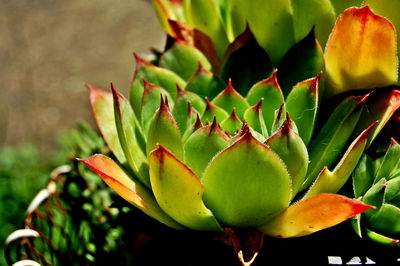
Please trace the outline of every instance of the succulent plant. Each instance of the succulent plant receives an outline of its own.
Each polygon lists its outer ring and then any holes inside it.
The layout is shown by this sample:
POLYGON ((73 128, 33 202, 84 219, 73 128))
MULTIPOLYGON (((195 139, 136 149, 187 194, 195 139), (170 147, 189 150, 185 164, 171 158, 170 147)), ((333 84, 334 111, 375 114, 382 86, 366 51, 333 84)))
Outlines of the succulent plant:
POLYGON ((380 243, 391 246, 400 246, 398 236, 400 232, 400 206, 399 202, 400 194, 400 169, 399 165, 400 157, 400 145, 396 140, 392 139, 391 143, 383 156, 375 157, 364 155, 360 161, 353 175, 353 183, 355 196, 360 199, 365 203, 374 206, 375 208, 367 211, 363 214, 352 220, 354 228, 360 237, 366 236, 367 238, 380 243))
MULTIPOLYGON (((338 19, 328 41, 324 56, 317 37, 326 41, 335 18, 334 12, 329 17, 305 16, 306 9, 298 7, 297 1, 276 1, 228 1, 191 1, 153 1, 162 24, 168 33, 167 44, 163 52, 156 51, 144 58, 135 54, 136 68, 128 101, 112 86, 112 93, 89 86, 91 102, 98 126, 118 162, 101 154, 80 160, 93 170, 119 195, 151 217, 172 228, 222 232, 232 235, 232 228, 254 228, 258 233, 255 241, 262 242, 262 234, 283 238, 303 236, 335 225, 371 208, 368 204, 336 194, 348 180, 364 152, 400 105, 399 92, 393 88, 376 90, 372 93, 358 90, 388 87, 397 83, 397 63, 396 36, 392 24, 387 20, 374 14, 368 7, 347 9, 338 19), (287 12, 289 7, 300 12, 290 18, 287 12), (266 8, 275 16, 268 18, 261 11, 266 8), (283 33, 287 26, 294 35, 289 38, 283 33)), ((313 8, 324 10, 330 1, 314 2, 313 8)), ((243 252, 238 248, 238 256, 244 263, 243 252)), ((259 250, 255 250, 248 260, 252 261, 259 250)))

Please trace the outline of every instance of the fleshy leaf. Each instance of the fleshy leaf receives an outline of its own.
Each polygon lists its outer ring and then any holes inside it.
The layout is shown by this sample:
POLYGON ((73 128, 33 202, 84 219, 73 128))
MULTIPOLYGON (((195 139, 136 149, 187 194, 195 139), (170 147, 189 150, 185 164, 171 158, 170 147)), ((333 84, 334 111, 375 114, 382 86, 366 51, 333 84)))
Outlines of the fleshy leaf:
POLYGON ((221 91, 226 87, 225 83, 216 76, 211 72, 203 68, 200 63, 197 71, 191 78, 188 82, 185 88, 185 91, 190 91, 195 93, 202 97, 206 97, 213 98, 221 91))
POLYGON ((367 205, 357 200, 334 194, 325 194, 323 193, 299 202, 291 206, 269 222, 259 227, 258 229, 267 235, 280 238, 298 237, 308 235, 323 229, 329 228, 373 207, 368 205, 367 205))
POLYGON ((235 109, 233 109, 231 115, 225 119, 221 122, 221 127, 225 130, 231 135, 235 135, 240 129, 241 128, 243 123, 242 122, 237 115, 235 109))
POLYGON ((295 123, 298 129, 298 133, 303 140, 307 146, 311 139, 314 129, 317 113, 318 106, 319 84, 320 74, 314 78, 309 79, 299 83, 295 86, 288 96, 286 100, 286 109, 289 113, 292 119, 295 123))
POLYGON ((374 166, 371 159, 365 154, 360 160, 356 168, 353 173, 353 184, 354 194, 356 198, 358 198, 364 195, 367 191, 373 184, 375 176, 375 171, 374 166))
POLYGON ((207 58, 212 65, 212 67, 216 73, 219 73, 221 63, 218 57, 213 43, 209 36, 208 36, 199 30, 188 24, 181 21, 169 20, 169 24, 172 30, 172 36, 177 39, 184 42, 189 45, 193 46, 200 50, 207 58))
POLYGON ((211 209, 218 220, 225 224, 232 226, 256 226, 264 223, 286 208, 290 202, 291 193, 289 176, 283 163, 268 147, 257 140, 247 131, 244 136, 232 145, 221 152, 210 162, 203 175, 204 192, 203 199, 207 207, 211 209))
POLYGON ((365 102, 368 96, 352 96, 347 98, 338 105, 328 119, 316 137, 310 142, 309 151, 310 162, 307 177, 303 185, 303 189, 309 186, 313 182, 324 167, 330 167, 333 162, 338 158, 338 156, 351 135, 358 121, 365 102))
POLYGON ((290 119, 288 115, 285 121, 278 131, 265 142, 266 145, 280 157, 285 164, 291 180, 292 199, 295 196, 301 187, 302 184, 307 173, 308 161, 308 154, 307 149, 305 145, 300 136, 291 129, 290 130, 289 123, 290 119))
POLYGON ((271 133, 272 125, 273 125, 275 118, 274 114, 275 110, 279 109, 284 102, 284 98, 276 78, 277 76, 277 70, 269 78, 259 82, 252 87, 248 93, 246 97, 247 101, 250 105, 254 105, 258 103, 262 99, 264 98, 262 108, 263 118, 267 128, 270 135, 271 133))
POLYGON ((158 18, 161 25, 164 30, 165 31, 170 34, 172 33, 172 29, 170 27, 168 19, 175 19, 184 20, 183 9, 181 1, 167 0, 152 0, 153 6, 157 15, 158 18))
POLYGON ((249 126, 255 130, 260 133, 266 138, 268 137, 268 131, 265 124, 263 116, 262 109, 263 97, 257 104, 249 108, 248 109, 244 114, 244 120, 246 120, 249 126))
POLYGON ((400 159, 400 144, 397 142, 392 138, 391 143, 386 153, 380 166, 377 170, 375 177, 374 182, 377 182, 381 177, 385 177, 388 181, 389 180, 393 178, 396 177, 397 171, 399 170, 400 162, 399 157, 400 159))
POLYGON ((178 93, 172 113, 178 125, 181 132, 185 132, 186 128, 191 125, 191 119, 193 114, 189 113, 192 112, 203 113, 206 107, 206 103, 201 97, 194 93, 187 91, 182 90, 178 85, 178 93), (196 110, 189 109, 193 108, 196 110))
POLYGON ((388 121, 392 116, 400 107, 400 90, 390 90, 388 91, 374 92, 368 98, 366 102, 366 107, 363 111, 360 117, 359 121, 355 130, 354 129, 354 134, 358 134, 367 127, 375 121, 379 121, 375 128, 368 138, 368 142, 367 146, 369 146, 374 139, 376 138, 388 121))
POLYGON ((268 55, 263 48, 259 46, 250 29, 247 27, 244 33, 238 36, 233 43, 229 45, 225 53, 220 76, 226 82, 232 80, 233 85, 240 94, 246 95, 251 87, 257 82, 262 80, 269 76, 273 71, 273 66, 268 55), (249 60, 250 57, 253 60, 249 60))
POLYGON ((174 156, 180 160, 184 159, 183 145, 179 128, 168 107, 163 99, 161 99, 160 107, 154 115, 149 128, 149 132, 146 149, 147 155, 149 155, 152 151, 158 147, 158 145, 162 145, 171 152, 174 156))
POLYGON ((180 223, 192 229, 198 230, 217 231, 223 231, 210 210, 206 208, 202 200, 202 196, 204 188, 197 176, 184 164, 160 145, 156 150, 152 151, 149 158, 150 168, 150 175, 152 187, 155 197, 164 211, 180 223))
POLYGON ((373 241, 383 245, 396 248, 400 247, 400 242, 398 239, 394 239, 389 237, 373 231, 367 228, 366 229, 366 233, 367 237, 373 241))
POLYGON ((259 0, 246 1, 238 0, 230 0, 230 26, 235 36, 237 36, 243 32, 246 27, 247 22, 258 42, 267 52, 271 57, 272 64, 277 64, 295 42, 294 36, 293 17, 291 5, 291 1, 287 0, 270 2, 271 1, 259 0), (256 10, 262 10, 262 12, 253 12, 256 10))
POLYGON ((372 128, 374 127, 375 123, 368 128, 357 138, 353 141, 332 172, 326 167, 322 170, 318 177, 304 197, 307 198, 315 195, 321 193, 335 193, 340 190, 347 181, 357 165, 357 164, 364 152, 367 142, 367 137, 372 128))
POLYGON ((184 13, 188 23, 192 25, 196 28, 208 35, 212 40, 214 44, 218 57, 222 58, 223 53, 228 45, 229 43, 228 39, 223 26, 222 21, 218 19, 218 12, 217 8, 212 0, 183 0, 184 13))
POLYGON ((245 99, 234 89, 232 85, 231 80, 229 80, 228 85, 225 90, 224 90, 219 94, 212 100, 212 104, 213 104, 220 107, 226 111, 227 113, 231 113, 234 108, 236 112, 236 113, 240 119, 243 119, 244 112, 249 108, 249 106, 245 99))
MULTIPOLYGON (((334 9, 331 3, 337 1, 323 0, 290 0, 293 12, 293 21, 295 37, 296 41, 303 39, 309 32, 311 28, 315 25, 316 31, 316 36, 318 40, 324 48, 334 24, 336 18, 334 9)), ((319 71, 313 75, 314 77, 319 71)))
POLYGON ((211 65, 208 61, 206 57, 196 48, 192 46, 188 45, 181 41, 171 40, 172 38, 169 39, 174 43, 161 55, 160 59, 159 66, 170 70, 177 74, 186 81, 189 80, 196 71, 199 63, 207 70, 211 71, 211 65))
MULTIPOLYGON (((274 115, 274 121, 272 125, 271 133, 272 135, 276 133, 283 124, 287 117, 287 112, 285 111, 286 107, 285 104, 282 104, 279 109, 275 110, 274 115)), ((291 119, 290 122, 290 127, 295 130, 296 134, 298 132, 297 129, 297 127, 292 127, 295 126, 295 125, 291 119)))
POLYGON ((183 144, 184 143, 187 141, 187 140, 194 132, 203 127, 203 125, 200 118, 199 114, 197 112, 195 122, 186 129, 182 137, 183 144))
POLYGON ((225 119, 230 115, 221 108, 214 105, 206 98, 206 104, 207 102, 206 108, 204 112, 201 117, 201 121, 204 123, 206 123, 206 121, 210 121, 209 122, 214 120, 214 115, 216 118, 218 123, 222 122, 225 119))
POLYGON ((147 136, 149 126, 152 118, 154 114, 160 105, 160 95, 167 98, 169 103, 173 103, 172 98, 168 92, 162 88, 156 85, 150 83, 143 79, 144 85, 145 87, 142 100, 141 116, 142 126, 144 131, 147 136))
POLYGON ((115 90, 114 86, 112 84, 112 89, 114 100, 114 111, 117 130, 120 142, 128 163, 133 172, 142 183, 149 187, 150 187, 150 182, 148 172, 148 161, 145 152, 145 141, 143 133, 132 108, 127 100, 115 90))
POLYGON ((284 94, 284 95, 288 95, 296 84, 307 79, 313 78, 321 73, 324 69, 324 59, 322 50, 314 34, 314 29, 313 27, 309 34, 302 40, 292 47, 281 61, 277 64, 278 74, 278 80, 284 94))
POLYGON ((108 92, 98 89, 86 84, 86 86, 90 91, 90 100, 95 119, 98 127, 106 143, 117 159, 121 164, 125 164, 127 161, 123 150, 120 143, 116 126, 115 121, 113 102, 113 98, 112 93, 108 92))
POLYGON ((169 70, 154 66, 154 65, 144 60, 135 54, 136 64, 136 68, 130 91, 130 102, 134 110, 136 115, 140 118, 142 102, 144 87, 143 78, 147 80, 149 83, 160 86, 169 93, 174 101, 177 93, 176 84, 182 87, 185 87, 186 83, 183 79, 173 72, 169 70))
POLYGON ((111 159, 103 155, 98 154, 86 159, 80 159, 78 160, 84 163, 103 179, 105 183, 109 186, 118 194, 130 203, 151 217, 172 228, 177 229, 183 229, 183 227, 167 215, 159 206, 151 192, 141 184, 134 181, 120 168, 120 166, 111 159))
POLYGON ((185 162, 188 167, 201 179, 204 170, 215 155, 222 150, 229 146, 229 138, 220 127, 215 118, 212 124, 201 128, 192 134, 187 140, 184 146, 185 156, 185 162))
POLYGON ((386 19, 373 13, 368 6, 361 8, 349 8, 338 18, 327 45, 325 53, 326 69, 326 96, 332 96, 350 90, 365 89, 390 86, 397 82, 398 65, 396 33, 392 24, 386 19))

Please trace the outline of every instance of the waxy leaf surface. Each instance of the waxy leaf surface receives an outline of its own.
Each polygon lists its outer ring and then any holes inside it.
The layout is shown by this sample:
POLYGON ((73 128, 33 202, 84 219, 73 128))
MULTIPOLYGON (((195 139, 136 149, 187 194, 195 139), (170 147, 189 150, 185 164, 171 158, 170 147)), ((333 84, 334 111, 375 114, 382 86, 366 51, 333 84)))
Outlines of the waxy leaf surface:
POLYGON ((155 197, 163 210, 177 221, 182 224, 192 229, 198 230, 217 231, 222 231, 222 229, 209 209, 206 208, 202 200, 202 196, 204 188, 197 176, 184 164, 169 152, 161 146, 150 154, 149 163, 150 161, 150 175, 152 187, 155 197))
POLYGON ((357 200, 346 198, 346 197, 334 194, 319 194, 315 196, 299 202, 291 206, 266 224, 259 227, 258 229, 267 235, 280 238, 285 238, 305 236, 323 229, 329 228, 371 208, 373 208, 357 200))
POLYGON ((271 151, 268 147, 257 140, 247 131, 244 136, 232 145, 218 154, 211 162, 203 174, 204 194, 203 198, 207 207, 211 209, 219 221, 231 226, 255 226, 263 224, 288 206, 291 195, 290 180, 285 166, 276 154, 271 151))
POLYGON ((103 179, 105 183, 109 186, 118 194, 130 203, 151 217, 172 228, 177 229, 183 229, 183 227, 171 218, 160 208, 153 195, 147 188, 131 179, 120 166, 111 159, 103 155, 98 154, 87 159, 79 160, 84 163, 103 179))

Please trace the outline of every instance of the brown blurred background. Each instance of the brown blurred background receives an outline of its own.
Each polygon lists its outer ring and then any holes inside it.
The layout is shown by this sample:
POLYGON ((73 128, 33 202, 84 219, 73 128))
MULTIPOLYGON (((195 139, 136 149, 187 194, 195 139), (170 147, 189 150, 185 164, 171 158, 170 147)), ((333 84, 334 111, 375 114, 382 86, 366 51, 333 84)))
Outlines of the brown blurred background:
POLYGON ((84 86, 86 82, 99 88, 108 89, 111 80, 121 92, 127 96, 128 90, 132 77, 135 63, 132 55, 134 51, 139 53, 146 52, 149 47, 163 48, 165 38, 149 0, 0 0, 0 139, 0 146, 11 146, 26 142, 34 142, 44 152, 55 148, 55 134, 62 129, 75 127, 78 121, 83 119, 94 125, 89 103, 88 92, 84 86))

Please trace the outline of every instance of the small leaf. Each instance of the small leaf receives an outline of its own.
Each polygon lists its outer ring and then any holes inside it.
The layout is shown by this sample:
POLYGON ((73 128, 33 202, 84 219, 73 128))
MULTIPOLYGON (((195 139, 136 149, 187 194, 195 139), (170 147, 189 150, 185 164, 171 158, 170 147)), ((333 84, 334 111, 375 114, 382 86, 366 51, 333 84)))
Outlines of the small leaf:
POLYGON ((338 157, 344 146, 350 137, 358 121, 368 95, 366 96, 352 96, 347 98, 336 107, 316 137, 311 142, 309 148, 310 163, 309 165, 307 177, 303 185, 303 189, 309 186, 313 182, 324 167, 330 167, 332 164, 338 157))
POLYGON ((268 131, 265 124, 262 111, 262 107, 263 97, 257 104, 253 106, 248 108, 244 114, 244 120, 246 120, 249 126, 255 130, 260 133, 266 138, 268 137, 268 131))
POLYGON ((255 83, 268 77, 273 71, 273 66, 268 55, 263 48, 259 46, 250 29, 247 27, 244 33, 238 36, 233 43, 229 45, 225 53, 222 67, 220 75, 225 82, 232 80, 233 85, 241 95, 245 95, 255 83), (253 60, 249 60, 250 57, 253 60))
POLYGON ((230 226, 256 226, 264 223, 273 217, 288 206, 291 194, 290 183, 289 176, 283 163, 268 147, 257 140, 248 131, 243 137, 217 155, 211 162, 206 169, 203 175, 204 193, 203 199, 207 207, 211 209, 218 220, 230 226))
POLYGON ((178 125, 181 132, 185 132, 186 128, 191 125, 190 121, 191 121, 192 116, 191 112, 199 113, 203 113, 206 107, 206 103, 201 97, 194 93, 187 91, 182 90, 179 86, 177 86, 178 90, 178 94, 173 108, 172 113, 178 125))
POLYGON ((183 0, 184 14, 187 19, 188 23, 192 25, 196 28, 203 32, 211 38, 215 47, 218 57, 221 58, 225 50, 229 43, 222 22, 218 17, 218 11, 213 1, 211 0, 183 0))
POLYGON ((212 100, 212 104, 213 104, 220 107, 226 111, 227 113, 231 113, 235 108, 236 113, 240 119, 243 119, 244 112, 249 108, 249 106, 245 99, 234 89, 230 80, 229 79, 228 85, 225 90, 224 90, 219 94, 212 100))
POLYGON ((217 231, 223 231, 210 210, 206 208, 202 200, 202 196, 204 188, 197 176, 185 165, 163 147, 160 146, 150 154, 149 163, 150 161, 150 175, 152 187, 155 197, 164 211, 180 223, 192 229, 198 230, 217 231))
POLYGON ((168 92, 162 88, 156 85, 150 83, 143 79, 144 85, 145 87, 142 100, 141 116, 142 126, 144 131, 147 136, 150 123, 153 116, 156 111, 160 105, 160 95, 167 98, 168 102, 172 102, 172 98, 168 92))
POLYGON ((175 19, 183 20, 184 18, 183 13, 183 9, 181 1, 165 0, 152 0, 153 6, 159 20, 160 24, 166 33, 171 34, 172 30, 169 25, 169 19, 172 19, 177 20, 175 19))
POLYGON ((270 135, 271 133, 272 125, 273 125, 275 118, 274 114, 275 110, 279 109, 284 102, 284 98, 281 90, 277 81, 277 72, 276 70, 269 78, 259 82, 252 87, 248 93, 246 97, 247 101, 250 105, 254 105, 258 103, 263 98, 263 103, 262 108, 263 118, 267 128, 270 135))
POLYGON ((214 115, 216 118, 218 123, 222 121, 228 117, 229 116, 227 112, 226 112, 221 108, 214 105, 206 98, 206 108, 203 114, 202 113, 201 121, 204 123, 206 123, 206 121, 210 121, 209 122, 214 120, 214 115))
MULTIPOLYGON (((286 107, 285 104, 282 104, 279 109, 275 110, 274 115, 274 121, 272 125, 271 133, 272 135, 276 133, 283 124, 287 117, 287 112, 285 111, 286 107)), ((290 126, 293 130, 294 128, 297 134, 297 127, 292 127, 295 126, 295 125, 291 119, 290 122, 290 126)))
POLYGON ((259 227, 258 229, 267 235, 280 238, 298 237, 308 235, 313 233, 336 225, 360 213, 372 208, 372 206, 367 205, 357 200, 334 194, 319 194, 317 195, 292 205, 269 222, 259 227))
POLYGON ((182 137, 183 144, 184 143, 185 143, 190 136, 198 129, 203 127, 203 125, 200 118, 199 114, 197 112, 195 122, 186 129, 182 137))
POLYGON ((225 119, 221 122, 221 127, 225 130, 231 135, 235 135, 240 129, 241 128, 243 123, 242 122, 237 115, 235 111, 235 109, 233 109, 231 115, 225 119))
POLYGON ((400 241, 397 239, 391 238, 382 234, 375 232, 367 228, 366 229, 366 234, 368 238, 377 243, 387 246, 397 248, 400 246, 400 241))
POLYGON ((148 156, 152 151, 158 147, 158 145, 162 145, 171 152, 174 156, 180 160, 184 159, 183 145, 179 128, 168 107, 165 102, 165 100, 161 98, 161 102, 160 107, 154 115, 150 124, 146 150, 148 156))
POLYGON ((152 193, 146 188, 139 183, 134 181, 111 159, 103 155, 98 154, 86 159, 77 159, 84 163, 103 179, 105 183, 111 187, 114 191, 130 203, 151 217, 172 228, 177 229, 184 229, 181 225, 176 222, 161 210, 152 193))
POLYGON ((390 86, 397 82, 398 66, 396 33, 394 27, 388 20, 383 17, 375 15, 368 6, 360 8, 353 7, 348 9, 339 17, 331 34, 325 51, 326 71, 326 95, 327 97, 351 90, 365 89, 390 86))
POLYGON ((170 70, 179 75, 185 81, 189 80, 196 71, 199 63, 206 69, 211 71, 211 65, 208 61, 206 57, 196 48, 192 46, 188 45, 181 41, 177 40, 170 40, 174 43, 160 56, 159 66, 170 70))
POLYGON ((225 83, 216 76, 211 72, 203 68, 200 63, 197 71, 191 78, 188 82, 184 90, 187 91, 193 92, 197 94, 202 97, 206 97, 213 98, 221 91, 226 87, 225 83))
POLYGON ((123 150, 120 143, 116 126, 115 121, 113 102, 113 98, 112 93, 108 92, 98 89, 86 84, 86 86, 90 91, 90 100, 95 119, 98 127, 103 137, 110 149, 121 164, 125 164, 127 161, 123 150))
POLYGON ((285 121, 278 131, 265 142, 266 145, 280 157, 285 164, 290 177, 291 182, 292 198, 296 195, 300 188, 303 182, 307 172, 308 162, 308 154, 307 149, 300 136, 291 129, 290 130, 289 124, 290 119, 288 115, 285 121))
POLYGON ((335 193, 340 190, 347 181, 357 165, 357 164, 364 152, 367 142, 367 137, 373 127, 374 127, 375 123, 368 128, 357 138, 353 141, 335 168, 331 171, 326 167, 322 170, 318 177, 304 197, 307 198, 315 195, 321 193, 335 193))
POLYGON ((314 78, 309 79, 299 83, 295 86, 288 96, 286 100, 286 108, 297 127, 300 136, 303 140, 306 145, 307 146, 312 136, 316 119, 318 106, 319 84, 320 74, 314 78))
POLYGON ((160 86, 169 93, 173 100, 175 100, 177 91, 176 90, 176 84, 185 88, 186 82, 176 74, 169 70, 154 66, 154 65, 144 60, 135 54, 134 53, 136 61, 136 68, 130 91, 130 102, 137 116, 140 117, 141 112, 142 100, 144 89, 143 77, 149 83, 160 86))
POLYGON ((367 154, 364 154, 353 173, 353 184, 354 194, 356 198, 362 197, 373 184, 375 171, 372 161, 367 154))
POLYGON ((131 107, 126 99, 116 91, 112 84, 112 89, 114 100, 114 111, 117 130, 120 142, 128 163, 133 172, 142 183, 149 187, 150 187, 150 182, 148 172, 148 161, 145 152, 145 139, 141 128, 131 107))
POLYGON ((185 156, 185 163, 197 176, 201 178, 204 170, 215 155, 222 150, 229 146, 229 138, 220 127, 215 118, 212 124, 201 128, 194 132, 187 140, 184 146, 185 156))
POLYGON ((397 142, 392 138, 391 143, 386 153, 380 166, 377 170, 375 177, 374 182, 377 182, 380 178, 384 177, 388 180, 389 180, 395 177, 400 165, 400 144, 397 142))
POLYGON ((169 20, 169 25, 172 31, 172 36, 177 39, 186 43, 187 44, 197 48, 206 56, 208 60, 211 64, 213 69, 216 73, 219 73, 221 63, 218 57, 213 43, 209 36, 208 36, 199 30, 188 24, 181 21, 173 20, 169 20))

